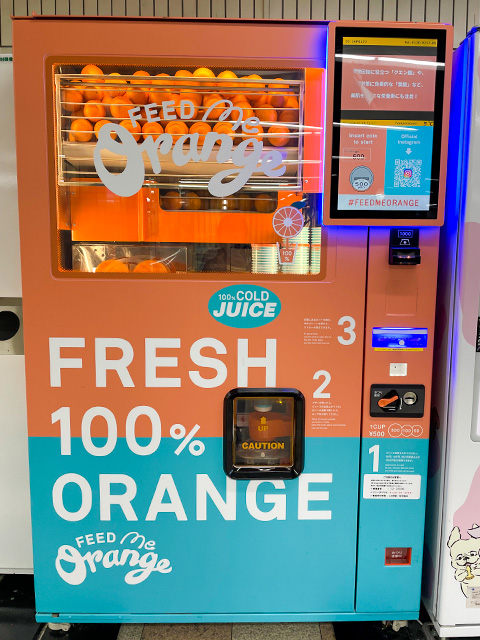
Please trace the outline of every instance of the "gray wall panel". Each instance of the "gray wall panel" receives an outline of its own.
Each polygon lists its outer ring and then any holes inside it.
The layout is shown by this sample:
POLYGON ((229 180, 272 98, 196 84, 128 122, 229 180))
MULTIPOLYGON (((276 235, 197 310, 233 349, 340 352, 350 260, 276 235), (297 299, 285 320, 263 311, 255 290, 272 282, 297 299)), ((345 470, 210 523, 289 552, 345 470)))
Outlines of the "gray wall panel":
POLYGON ((236 18, 259 19, 266 18, 296 20, 325 20, 372 20, 445 22, 454 24, 454 42, 457 47, 471 27, 480 22, 480 0, 0 0, 0 52, 11 52, 11 15, 27 15, 33 12, 46 15, 95 15, 168 16, 236 18))

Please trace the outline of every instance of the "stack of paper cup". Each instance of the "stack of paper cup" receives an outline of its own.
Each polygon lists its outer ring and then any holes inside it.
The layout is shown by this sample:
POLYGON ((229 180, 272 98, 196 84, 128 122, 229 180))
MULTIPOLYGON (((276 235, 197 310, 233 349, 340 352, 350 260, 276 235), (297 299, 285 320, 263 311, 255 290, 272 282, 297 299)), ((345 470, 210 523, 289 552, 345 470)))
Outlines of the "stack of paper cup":
POLYGON ((310 237, 311 239, 310 268, 310 274, 319 274, 321 265, 321 227, 316 227, 311 229, 310 237))
POLYGON ((252 244, 252 272, 256 273, 273 274, 277 273, 279 268, 278 261, 277 247, 276 244, 252 244))

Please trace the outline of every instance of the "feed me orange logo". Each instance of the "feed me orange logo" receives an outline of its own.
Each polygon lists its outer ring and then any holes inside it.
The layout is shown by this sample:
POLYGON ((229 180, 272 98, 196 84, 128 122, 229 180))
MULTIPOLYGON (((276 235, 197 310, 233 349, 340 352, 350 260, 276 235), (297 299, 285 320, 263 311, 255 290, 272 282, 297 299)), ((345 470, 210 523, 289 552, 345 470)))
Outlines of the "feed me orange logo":
MULTIPOLYGON (((204 105, 205 111, 201 120, 189 129, 186 122, 199 116, 199 107, 193 98, 171 99, 172 95, 155 86, 163 81, 154 79, 148 97, 156 100, 146 104, 129 107, 128 91, 126 97, 114 97, 111 105, 117 100, 125 118, 121 123, 117 123, 101 120, 94 129, 98 138, 94 154, 94 162, 97 173, 105 186, 119 196, 128 197, 137 193, 145 181, 145 167, 142 155, 145 151, 156 175, 162 172, 160 156, 170 154, 174 165, 181 167, 190 162, 207 162, 215 148, 217 164, 231 163, 230 167, 216 173, 209 181, 207 187, 214 197, 226 197, 235 193, 244 186, 254 173, 260 172, 269 177, 280 177, 285 173, 284 154, 276 148, 263 154, 263 130, 258 117, 254 115, 248 103, 235 102, 223 93, 212 93, 204 105), (124 172, 118 175, 110 172, 102 158, 103 149, 127 158, 124 172), (212 129, 206 121, 210 118, 218 119, 218 123, 212 129), (234 139, 241 136, 243 140, 234 146, 234 139), (143 143, 138 144, 141 135, 146 133, 143 143)), ((289 133, 286 127, 276 126, 269 129, 269 141, 275 146, 282 142, 281 134, 289 133)), ((198 78, 215 76, 209 69, 201 68, 192 74, 198 78)), ((101 69, 88 64, 81 73, 104 75, 101 69)), ((237 77, 233 72, 225 71, 217 77, 226 78, 237 77)), ((130 93, 139 94, 141 89, 132 89, 130 93)), ((136 72, 140 75, 150 76, 145 72, 136 72)), ((138 99, 133 95, 134 103, 138 99)))

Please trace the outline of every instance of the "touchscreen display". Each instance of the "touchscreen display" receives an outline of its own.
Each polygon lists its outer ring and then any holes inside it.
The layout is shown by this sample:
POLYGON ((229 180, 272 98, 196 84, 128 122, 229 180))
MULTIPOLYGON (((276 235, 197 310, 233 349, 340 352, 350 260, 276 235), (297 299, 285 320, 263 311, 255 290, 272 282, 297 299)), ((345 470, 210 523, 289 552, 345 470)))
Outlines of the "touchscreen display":
POLYGON ((332 193, 330 217, 335 218, 435 218, 437 208, 445 50, 444 33, 429 30, 428 37, 413 35, 411 31, 398 30, 391 36, 383 29, 364 29, 361 36, 354 35, 355 29, 336 28, 334 96, 334 128, 332 156, 332 193))

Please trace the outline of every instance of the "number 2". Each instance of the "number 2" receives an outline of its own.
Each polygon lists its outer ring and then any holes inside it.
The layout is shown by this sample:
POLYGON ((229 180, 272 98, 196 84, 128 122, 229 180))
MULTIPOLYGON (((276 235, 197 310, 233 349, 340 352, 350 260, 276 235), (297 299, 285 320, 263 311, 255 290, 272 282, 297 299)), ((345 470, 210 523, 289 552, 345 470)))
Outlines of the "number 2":
POLYGON ((319 370, 314 374, 313 379, 318 380, 322 375, 324 378, 323 382, 320 385, 314 392, 313 397, 316 398, 330 398, 330 392, 324 392, 324 389, 327 387, 331 380, 331 376, 329 372, 325 370, 319 370))

